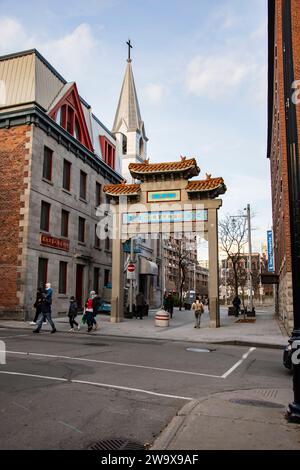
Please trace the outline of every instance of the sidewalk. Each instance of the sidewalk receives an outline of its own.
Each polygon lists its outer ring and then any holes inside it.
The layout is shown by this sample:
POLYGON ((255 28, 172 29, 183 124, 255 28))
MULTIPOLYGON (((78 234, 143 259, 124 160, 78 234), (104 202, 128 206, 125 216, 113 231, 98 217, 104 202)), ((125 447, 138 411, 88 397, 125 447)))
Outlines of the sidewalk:
MULTIPOLYGON (((281 329, 278 321, 274 318, 272 308, 261 310, 257 310, 256 323, 236 323, 236 317, 228 316, 226 308, 221 308, 221 328, 215 329, 209 327, 209 315, 207 309, 202 317, 200 329, 194 329, 194 315, 192 311, 174 309, 174 314, 169 327, 155 327, 155 314, 157 310, 150 310, 149 315, 142 320, 132 319, 125 319, 120 323, 110 323, 110 315, 98 315, 97 317, 100 324, 100 329, 89 334, 96 335, 121 336, 139 338, 194 342, 199 343, 240 344, 252 346, 271 347, 281 348, 287 344, 288 337, 285 331, 281 329)), ((22 328, 31 330, 35 328, 27 322, 0 320, 0 327, 11 328, 22 328)), ((58 331, 69 331, 69 326, 68 319, 64 316, 59 318, 54 318, 58 331)), ((81 330, 78 334, 86 333, 86 326, 82 326, 81 330)), ((50 327, 45 325, 42 330, 45 331, 50 327)))
POLYGON ((292 401, 293 395, 291 390, 282 389, 278 390, 262 389, 255 390, 243 390, 218 393, 202 399, 190 402, 182 408, 152 445, 151 450, 291 450, 300 449, 300 425, 287 423, 284 415, 287 404, 292 401))

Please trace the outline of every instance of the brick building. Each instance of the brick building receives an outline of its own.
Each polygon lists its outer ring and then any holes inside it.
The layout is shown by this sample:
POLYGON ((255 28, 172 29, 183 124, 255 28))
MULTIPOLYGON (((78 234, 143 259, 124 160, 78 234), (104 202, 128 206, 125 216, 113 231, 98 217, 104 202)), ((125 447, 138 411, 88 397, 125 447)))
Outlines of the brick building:
POLYGON ((291 330, 293 323, 293 303, 290 226, 288 158, 293 159, 293 152, 297 151, 297 141, 290 146, 288 139, 289 130, 287 124, 288 116, 294 113, 295 134, 299 142, 300 134, 300 112, 299 93, 294 88, 300 85, 293 81, 300 81, 300 0, 269 0, 268 5, 269 62, 268 67, 268 156, 270 160, 272 188, 273 221, 275 268, 279 279, 278 292, 278 302, 277 309, 287 328, 291 330), (286 75, 289 69, 293 77, 286 75))
POLYGON ((101 240, 96 236, 96 225, 99 219, 96 215, 96 209, 106 198, 102 191, 103 184, 120 182, 120 160, 115 151, 116 138, 93 114, 90 106, 80 97, 75 83, 67 83, 53 67, 35 50, 0 57, 0 239, 1 243, 0 260, 0 317, 5 318, 31 319, 37 286, 46 281, 51 282, 54 294, 53 310, 55 315, 66 314, 70 295, 75 295, 81 304, 91 288, 101 293, 103 287, 111 281, 111 244, 109 239, 101 240))

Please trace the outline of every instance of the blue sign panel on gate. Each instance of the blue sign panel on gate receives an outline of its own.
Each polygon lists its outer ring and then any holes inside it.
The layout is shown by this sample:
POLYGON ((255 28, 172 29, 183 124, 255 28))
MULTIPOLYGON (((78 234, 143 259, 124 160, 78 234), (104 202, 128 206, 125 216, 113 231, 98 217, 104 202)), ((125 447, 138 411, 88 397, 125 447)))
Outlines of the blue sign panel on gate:
POLYGON ((267 231, 268 252, 268 271, 270 272, 274 272, 275 270, 274 261, 273 242, 273 232, 271 231, 267 231))
POLYGON ((147 223, 151 224, 156 223, 164 223, 193 222, 197 221, 206 222, 208 219, 208 212, 205 208, 204 210, 164 211, 157 211, 141 213, 123 213, 123 224, 142 224, 147 223))

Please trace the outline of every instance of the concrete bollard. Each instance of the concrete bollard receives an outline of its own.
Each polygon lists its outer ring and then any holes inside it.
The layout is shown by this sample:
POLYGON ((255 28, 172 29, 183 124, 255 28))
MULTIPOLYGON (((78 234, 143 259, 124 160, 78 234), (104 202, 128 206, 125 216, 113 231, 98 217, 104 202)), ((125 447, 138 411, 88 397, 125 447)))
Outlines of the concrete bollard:
POLYGON ((169 325, 169 313, 163 310, 160 310, 156 313, 155 318, 155 326, 162 327, 168 327, 169 325))

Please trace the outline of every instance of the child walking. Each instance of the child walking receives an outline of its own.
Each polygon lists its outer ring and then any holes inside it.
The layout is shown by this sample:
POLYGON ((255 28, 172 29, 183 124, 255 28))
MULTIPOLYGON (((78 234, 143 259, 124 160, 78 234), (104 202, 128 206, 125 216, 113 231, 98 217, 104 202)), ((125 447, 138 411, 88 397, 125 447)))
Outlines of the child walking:
POLYGON ((74 296, 73 295, 70 299, 70 303, 68 315, 71 328, 69 331, 72 332, 74 331, 74 325, 78 326, 77 327, 77 330, 80 330, 80 325, 76 322, 75 317, 76 317, 78 312, 78 308, 76 300, 74 296))

